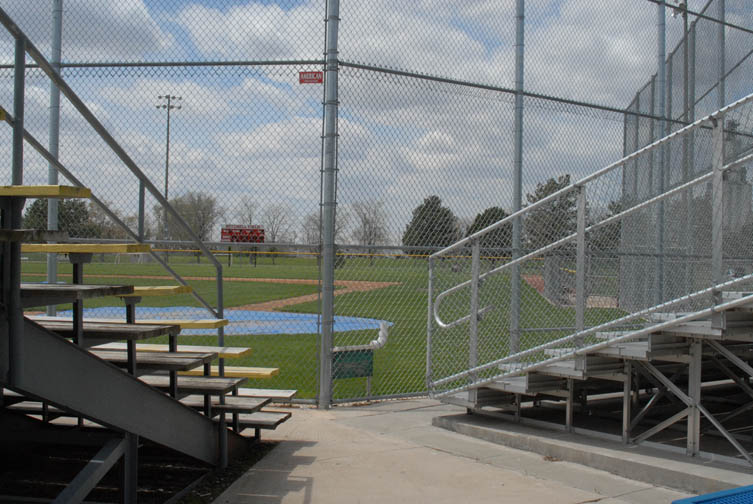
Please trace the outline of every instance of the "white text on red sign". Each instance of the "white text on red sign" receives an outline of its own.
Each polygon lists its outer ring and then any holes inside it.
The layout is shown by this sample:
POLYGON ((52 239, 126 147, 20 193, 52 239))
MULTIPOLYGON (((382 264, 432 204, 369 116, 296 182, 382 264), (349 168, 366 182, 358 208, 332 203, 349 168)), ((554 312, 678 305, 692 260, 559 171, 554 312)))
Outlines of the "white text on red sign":
POLYGON ((299 72, 299 84, 306 84, 317 83, 315 84, 323 83, 323 72, 319 71, 309 72, 299 72))

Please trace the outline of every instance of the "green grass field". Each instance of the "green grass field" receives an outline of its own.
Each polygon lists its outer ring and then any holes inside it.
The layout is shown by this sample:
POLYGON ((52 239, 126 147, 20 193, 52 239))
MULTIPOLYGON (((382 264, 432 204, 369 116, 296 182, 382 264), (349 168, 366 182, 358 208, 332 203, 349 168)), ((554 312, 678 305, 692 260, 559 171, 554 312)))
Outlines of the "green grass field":
MULTIPOLYGON (((422 259, 379 258, 372 263, 368 258, 347 258, 344 265, 336 270, 336 280, 353 280, 365 282, 394 282, 394 285, 335 296, 335 314, 391 321, 388 345, 374 352, 374 374, 371 381, 371 391, 374 396, 422 392, 425 388, 428 274, 426 261, 422 259)), ((253 353, 249 357, 225 362, 229 365, 278 366, 281 374, 273 379, 250 381, 249 385, 267 388, 297 388, 301 398, 314 398, 317 394, 319 338, 318 334, 272 334, 268 335, 225 335, 225 345, 252 347, 253 353)), ((234 307, 317 293, 318 285, 252 282, 237 280, 250 278, 315 280, 320 276, 316 260, 308 257, 277 257, 273 263, 269 257, 259 257, 256 267, 237 259, 231 267, 223 266, 225 309, 234 307)), ((480 322, 479 355, 481 362, 508 355, 507 338, 509 302, 509 277, 504 273, 486 280, 481 291, 481 305, 493 304, 495 308, 480 322)), ((142 285, 171 285, 171 279, 131 278, 127 276, 166 276, 166 272, 157 264, 144 264, 101 262, 96 261, 85 267, 85 282, 142 285)), ((569 327, 575 324, 574 308, 553 306, 534 289, 524 282, 522 293, 525 308, 521 320, 522 327, 569 327)), ((468 360, 468 324, 446 331, 437 331, 434 336, 434 362, 440 362, 437 372, 446 374, 466 369, 468 360)), ((206 262, 197 264, 194 257, 172 257, 169 265, 184 277, 214 277, 215 268, 206 262)), ((449 263, 439 265, 435 286, 447 288, 468 278, 467 261, 459 260, 460 268, 449 263)), ((469 290, 465 289, 447 298, 441 311, 443 320, 453 320, 469 312, 469 290)), ((335 379, 334 399, 363 397, 366 393, 366 378, 335 379)), ((528 348, 570 334, 564 331, 524 332, 521 348, 528 348)), ((364 344, 376 337, 376 331, 336 332, 335 345, 364 344)), ((144 298, 144 306, 198 306, 191 294, 162 298, 144 298)), ((23 264, 23 281, 42 281, 47 264, 30 260, 23 264)), ((610 320, 624 314, 616 309, 587 309, 587 324, 592 325, 610 320)), ((213 303, 216 295, 216 281, 212 280, 188 280, 197 292, 213 303)), ((318 301, 286 306, 283 311, 299 313, 319 313, 318 301)), ((187 344, 216 344, 216 336, 183 336, 180 341, 187 344)), ((88 301, 86 307, 123 306, 116 297, 88 301)), ((60 262, 60 280, 70 279, 70 265, 60 262)), ((536 272, 532 266, 523 273, 536 272)))

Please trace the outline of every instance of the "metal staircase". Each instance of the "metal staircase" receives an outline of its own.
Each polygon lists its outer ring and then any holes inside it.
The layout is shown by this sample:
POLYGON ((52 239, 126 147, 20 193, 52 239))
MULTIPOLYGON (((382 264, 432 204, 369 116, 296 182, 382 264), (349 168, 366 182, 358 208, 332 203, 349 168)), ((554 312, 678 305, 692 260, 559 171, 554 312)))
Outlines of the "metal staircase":
MULTIPOLYGON (((55 188, 18 185, 0 188, 0 215, 3 229, 0 256, 2 289, 0 298, 0 445, 27 453, 40 445, 100 446, 99 450, 78 474, 57 496, 54 502, 81 502, 104 476, 119 463, 123 467, 120 484, 123 502, 137 502, 139 448, 145 440, 188 456, 205 467, 225 465, 229 457, 247 446, 246 440, 228 428, 223 409, 218 422, 208 407, 202 413, 178 400, 188 393, 202 394, 204 403, 212 404, 212 396, 218 396, 221 409, 225 394, 236 392, 243 379, 208 377, 192 378, 190 391, 178 378, 176 388, 168 394, 149 384, 149 375, 142 376, 143 371, 168 373, 202 367, 206 369, 217 356, 217 352, 150 354, 146 360, 135 351, 134 340, 157 336, 175 337, 180 331, 180 326, 167 325, 79 321, 58 322, 34 321, 24 317, 23 309, 34 306, 72 302, 79 303, 87 297, 131 295, 135 288, 126 285, 46 284, 24 284, 20 283, 21 261, 21 241, 38 238, 61 240, 61 233, 31 232, 17 229, 25 196, 55 188), (90 348, 102 341, 127 340, 128 351, 101 352, 90 348), (55 417, 78 418, 78 423, 67 428, 54 424, 55 417)), ((233 404, 236 412, 257 411, 266 402, 256 400, 254 406, 233 404)), ((71 188, 60 187, 52 197, 68 197, 71 188)), ((165 373, 164 378, 170 384, 172 377, 165 373)), ((75 195, 89 194, 85 191, 74 191, 75 195)))
POLYGON ((687 422, 679 436, 688 455, 722 454, 725 460, 753 465, 750 413, 753 408, 753 244, 753 215, 730 184, 748 187, 746 199, 753 197, 747 168, 753 161, 753 95, 749 95, 566 187, 431 256, 430 260, 427 342, 427 385, 432 396, 477 411, 503 412, 516 420, 554 421, 569 431, 580 428, 631 443, 653 440, 676 446, 679 421, 687 422), (512 225, 533 237, 524 247, 508 249, 511 257, 484 246, 504 226, 512 225), (649 296, 630 298, 620 288, 629 284, 652 285, 649 296), (724 439, 732 449, 720 448, 717 440, 724 439))

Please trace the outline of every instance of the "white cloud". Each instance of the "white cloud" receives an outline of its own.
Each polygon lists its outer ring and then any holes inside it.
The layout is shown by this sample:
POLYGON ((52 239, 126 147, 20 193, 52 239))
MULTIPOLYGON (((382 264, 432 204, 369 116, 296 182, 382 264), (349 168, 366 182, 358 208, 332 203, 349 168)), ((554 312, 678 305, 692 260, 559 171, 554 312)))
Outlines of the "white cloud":
POLYGON ((323 6, 321 2, 311 1, 289 10, 284 10, 279 5, 250 2, 244 5, 237 5, 224 10, 208 7, 198 4, 192 4, 182 9, 178 16, 177 21, 189 34, 196 47, 206 56, 246 60, 267 60, 278 59, 319 58, 322 50, 323 30, 323 6))
MULTIPOLYGON (((133 60, 160 53, 172 47, 174 43, 172 36, 161 29, 151 16, 143 0, 104 1, 96 0, 66 0, 64 4, 63 19, 63 59, 69 61, 133 60)), ((14 0, 0 0, 0 5, 18 24, 35 45, 49 58, 50 44, 52 29, 52 3, 45 0, 21 2, 14 0)), ((3 54, 13 54, 4 50, 3 54)), ((13 59, 7 56, 6 60, 13 59)))
POLYGON ((105 86, 99 89, 98 95, 104 100, 118 106, 133 110, 155 109, 156 105, 166 103, 165 99, 160 101, 157 97, 168 94, 181 97, 180 101, 174 102, 176 106, 181 106, 181 114, 189 114, 222 118, 231 112, 230 104, 232 93, 217 87, 206 86, 190 80, 151 79, 147 78, 133 81, 127 87, 105 86))

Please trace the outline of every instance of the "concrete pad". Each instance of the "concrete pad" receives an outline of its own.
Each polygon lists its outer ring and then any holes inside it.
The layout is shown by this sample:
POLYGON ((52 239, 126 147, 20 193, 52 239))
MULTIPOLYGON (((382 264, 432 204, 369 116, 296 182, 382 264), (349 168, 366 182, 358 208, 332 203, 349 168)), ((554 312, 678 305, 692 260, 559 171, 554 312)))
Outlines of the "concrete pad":
POLYGON ((568 488, 561 484, 524 476, 516 472, 505 470, 396 439, 342 425, 328 418, 329 414, 313 410, 295 411, 304 428, 295 429, 294 436, 306 439, 287 439, 217 499, 218 503, 244 503, 269 502, 292 503, 316 502, 337 503, 431 502, 438 504, 464 502, 487 503, 578 503, 598 496, 580 490, 568 488))
POLYGON ((432 426, 431 419, 438 414, 457 413, 465 410, 424 399, 405 401, 394 401, 359 407, 336 407, 327 411, 303 408, 294 410, 292 419, 264 437, 282 441, 276 448, 217 499, 216 503, 382 503, 422 502, 451 503, 465 502, 484 503, 573 503, 594 502, 618 504, 642 504, 646 502, 669 502, 689 495, 634 482, 573 463, 548 461, 541 456, 476 439, 432 426))
POLYGON ((694 460, 643 446, 624 446, 618 443, 600 440, 559 431, 549 431, 477 415, 450 415, 434 418, 434 425, 483 440, 535 453, 550 458, 571 462, 598 469, 636 481, 640 481, 653 485, 660 485, 697 494, 703 494, 753 483, 753 478, 745 468, 694 460))

